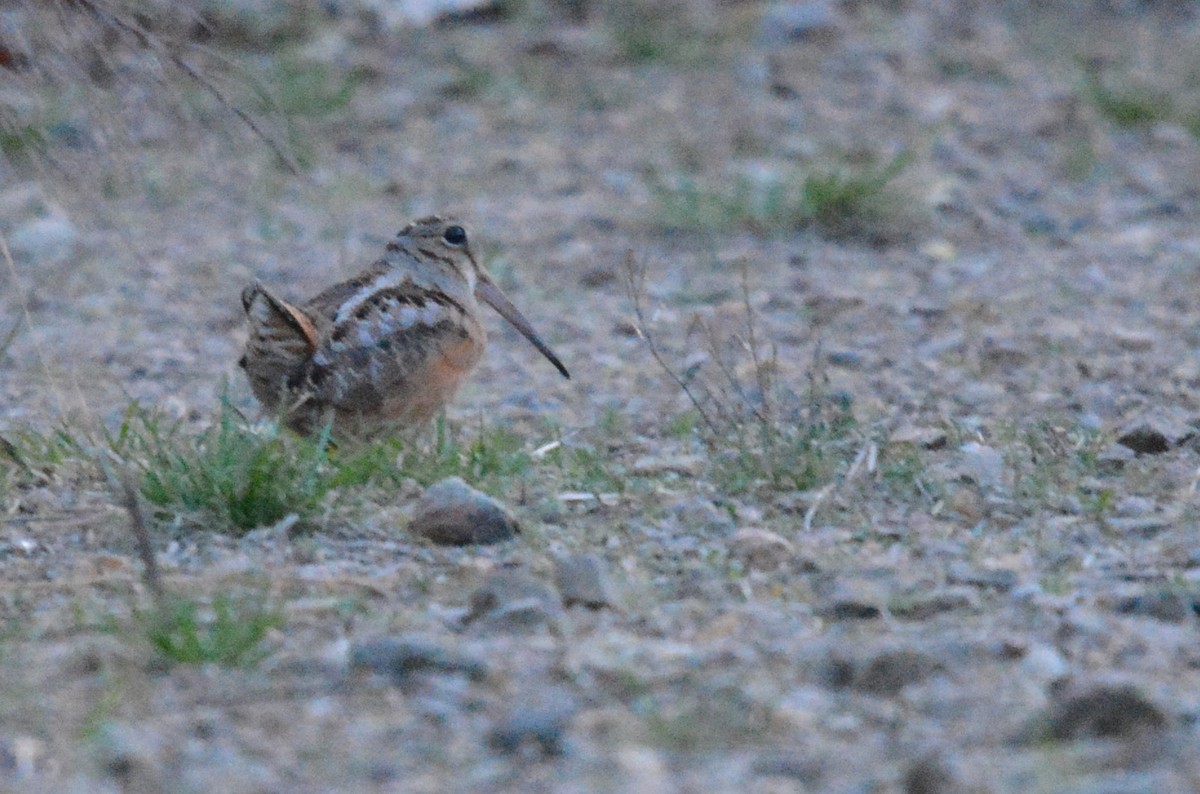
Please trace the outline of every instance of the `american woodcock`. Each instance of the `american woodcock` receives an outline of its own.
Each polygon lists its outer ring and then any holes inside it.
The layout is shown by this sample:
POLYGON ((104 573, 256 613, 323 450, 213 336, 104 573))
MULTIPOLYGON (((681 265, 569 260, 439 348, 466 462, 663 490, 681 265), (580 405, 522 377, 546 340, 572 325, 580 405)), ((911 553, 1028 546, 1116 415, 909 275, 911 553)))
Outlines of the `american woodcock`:
POLYGON ((568 379, 569 372, 476 259, 463 226, 454 219, 431 216, 411 222, 388 244, 384 256, 359 276, 332 286, 301 305, 289 304, 256 283, 243 290, 242 299, 251 331, 240 363, 258 400, 299 434, 311 434, 332 421, 335 437, 359 436, 390 425, 412 425, 431 418, 451 399, 463 379, 481 357, 486 341, 479 300, 491 306, 513 325, 568 379))

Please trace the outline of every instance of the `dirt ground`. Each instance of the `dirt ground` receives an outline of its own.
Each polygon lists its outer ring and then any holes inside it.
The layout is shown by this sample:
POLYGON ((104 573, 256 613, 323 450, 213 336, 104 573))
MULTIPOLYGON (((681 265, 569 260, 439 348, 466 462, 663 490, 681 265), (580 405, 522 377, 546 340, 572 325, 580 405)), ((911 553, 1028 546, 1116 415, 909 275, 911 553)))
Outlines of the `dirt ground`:
POLYGON ((1197 256, 1200 252, 1200 13, 1191 2, 874 2, 509 2, 432 21, 407 21, 385 0, 243 0, 130 16, 10 0, 0 5, 0 232, 14 259, 0 283, 0 617, 0 789, 46 791, 1169 792, 1200 792, 1200 454, 1197 256), (485 359, 449 409, 446 425, 464 447, 451 469, 511 508, 523 532, 494 546, 438 547, 406 529, 428 476, 364 479, 271 526, 238 532, 200 508, 144 507, 165 587, 198 605, 202 636, 231 597, 244 624, 266 603, 274 620, 249 657, 191 664, 154 649, 145 617, 152 601, 112 469, 155 467, 112 440, 133 405, 169 426, 187 466, 223 402, 253 418, 256 406, 236 363, 245 334, 239 292, 253 278, 298 299, 364 267, 407 220, 436 211, 460 215, 482 243, 493 273, 573 373, 568 382, 497 317, 485 359))

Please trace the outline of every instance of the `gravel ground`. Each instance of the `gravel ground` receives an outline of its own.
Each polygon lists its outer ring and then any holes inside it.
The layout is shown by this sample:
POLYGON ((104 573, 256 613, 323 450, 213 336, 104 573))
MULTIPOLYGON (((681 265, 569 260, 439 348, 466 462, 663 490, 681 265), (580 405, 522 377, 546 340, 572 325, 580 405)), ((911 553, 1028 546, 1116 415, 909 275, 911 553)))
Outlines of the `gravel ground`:
MULTIPOLYGON (((1200 792, 1200 562, 1196 257, 1200 208, 1200 13, 1184 2, 525 2, 413 23, 383 0, 211 2, 201 26, 185 11, 140 20, 156 33, 148 50, 98 16, 70 28, 18 1, 0 5, 0 231, 15 260, 0 286, 0 434, 16 452, 0 457, 0 788, 54 791, 1200 792), (149 589, 122 498, 100 469, 135 460, 97 452, 136 404, 192 443, 227 403, 252 418, 256 407, 236 364, 244 334, 238 293, 253 277, 296 299, 361 269, 409 218, 451 211, 472 225, 499 281, 574 373, 567 382, 496 317, 486 358, 448 411, 446 424, 470 453, 458 474, 504 505, 520 534, 492 545, 440 546, 420 530, 422 476, 336 489, 301 516, 241 533, 201 510, 145 509, 165 588, 196 603, 204 627, 229 603, 244 624, 265 604, 272 618, 251 658, 189 664, 154 650, 149 589), (841 205, 813 198, 819 180, 862 187, 841 205), (228 107, 242 108, 299 169, 295 174, 228 107), (204 85, 180 72, 175 57, 200 67, 204 85)), ((411 448, 433 455, 428 431, 411 448)))

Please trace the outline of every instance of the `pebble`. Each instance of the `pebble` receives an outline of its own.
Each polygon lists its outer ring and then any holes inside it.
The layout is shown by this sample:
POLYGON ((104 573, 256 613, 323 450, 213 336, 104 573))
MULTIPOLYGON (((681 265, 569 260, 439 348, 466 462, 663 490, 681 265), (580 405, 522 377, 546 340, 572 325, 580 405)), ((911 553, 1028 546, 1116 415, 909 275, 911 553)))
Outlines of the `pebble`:
POLYGON ((842 581, 836 583, 818 607, 818 614, 833 620, 859 620, 880 618, 886 599, 884 594, 877 588, 862 580, 842 581))
POLYGON ((1051 740, 1058 741, 1071 741, 1088 738, 1121 739, 1163 731, 1168 727, 1168 718, 1160 708, 1151 702, 1134 687, 1129 685, 1099 685, 1090 689, 1065 696, 1055 704, 1035 724, 1026 737, 1031 742, 1051 740))
POLYGON ((1006 469, 1003 454, 995 448, 975 442, 967 442, 960 447, 960 472, 982 489, 999 491, 1004 489, 1006 469))
POLYGON ((1118 600, 1113 606, 1114 611, 1121 614, 1150 617, 1164 622, 1180 623, 1198 614, 1198 602, 1196 597, 1180 592, 1166 590, 1135 595, 1118 600))
POLYGON ((969 587, 947 587, 925 593, 916 593, 899 602, 894 600, 890 605, 890 612, 897 617, 912 620, 923 620, 942 613, 966 609, 975 609, 980 605, 977 593, 969 587))
POLYGON ((1043 643, 1037 643, 1028 648, 1021 660, 1019 667, 1022 674, 1040 687, 1045 687, 1066 679, 1070 673, 1070 668, 1068 663, 1054 647, 1043 643))
POLYGON ((451 477, 429 487, 415 505, 414 514, 409 526, 410 531, 437 544, 459 546, 476 544, 480 545, 496 543, 510 539, 521 530, 516 521, 502 504, 468 485, 458 477, 451 477))
POLYGON ((770 572, 778 569, 795 555, 794 545, 781 536, 773 532, 759 528, 747 527, 737 531, 730 540, 728 546, 730 555, 741 562, 745 567, 770 572))
POLYGON ((947 581, 951 584, 967 585, 972 587, 993 589, 1002 592, 1010 591, 1017 585, 1019 577, 1015 571, 1008 569, 994 569, 976 568, 963 561, 956 561, 949 565, 947 571, 947 581))
POLYGON ((903 794, 956 794, 964 789, 943 759, 934 753, 916 760, 910 764, 904 774, 903 781, 903 794))
POLYGON ((944 430, 934 427, 919 427, 910 425, 899 428, 891 434, 888 440, 889 445, 911 445, 930 450, 936 450, 944 448, 947 442, 947 435, 944 430))
POLYGON ((487 674, 487 666, 483 661, 469 655, 450 650, 431 640, 420 638, 383 638, 365 641, 352 646, 350 652, 350 669, 370 671, 388 676, 398 685, 407 682, 415 672, 463 673, 473 680, 483 680, 487 674))
POLYGON ((594 609, 616 606, 616 602, 607 569, 601 559, 593 554, 579 554, 561 558, 556 561, 556 584, 565 607, 580 605, 594 609))
POLYGON ((555 625, 563 615, 559 596, 553 589, 526 573, 518 570, 503 570, 492 573, 470 596, 468 613, 463 623, 475 625, 483 633, 504 633, 529 634, 546 625, 555 625))
POLYGON ((553 691, 549 694, 542 693, 529 698, 521 698, 522 704, 517 706, 507 715, 496 722, 488 733, 487 744, 493 749, 507 754, 528 753, 535 756, 561 756, 564 751, 564 736, 578 708, 573 698, 566 693, 553 691))
POLYGON ((922 680, 941 666, 932 656, 914 649, 897 649, 883 652, 871 659, 853 678, 852 686, 856 689, 876 695, 887 696, 896 694, 906 686, 922 680))
POLYGON ((735 524, 729 513, 717 507, 711 500, 698 496, 677 501, 671 508, 671 516, 681 530, 690 534, 711 534, 724 535, 733 531, 735 524))
POLYGON ((760 25, 759 39, 762 44, 777 45, 799 40, 825 39, 837 33, 837 18, 832 4, 826 0, 811 0, 807 2, 795 2, 773 3, 764 11, 760 25))
POLYGON ((62 217, 51 216, 31 220, 18 227, 12 234, 9 242, 14 259, 19 263, 24 262, 41 265, 65 262, 72 258, 75 253, 79 235, 77 228, 70 220, 62 217))
POLYGON ((1146 423, 1142 423, 1130 427, 1123 431, 1117 440, 1119 444, 1131 450, 1137 454, 1161 454, 1167 452, 1171 446, 1171 442, 1161 430, 1146 423))

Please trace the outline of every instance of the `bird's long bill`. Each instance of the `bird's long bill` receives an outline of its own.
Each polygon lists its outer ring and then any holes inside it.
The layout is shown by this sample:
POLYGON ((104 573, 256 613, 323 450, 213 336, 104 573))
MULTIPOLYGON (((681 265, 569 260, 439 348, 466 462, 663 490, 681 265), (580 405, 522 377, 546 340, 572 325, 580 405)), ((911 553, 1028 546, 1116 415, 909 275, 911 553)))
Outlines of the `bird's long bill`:
POLYGON ((481 274, 477 281, 475 290, 477 298, 485 302, 493 308, 510 323, 538 349, 557 369, 566 378, 570 378, 569 372, 557 357, 541 339, 523 315, 488 276, 481 274))

